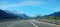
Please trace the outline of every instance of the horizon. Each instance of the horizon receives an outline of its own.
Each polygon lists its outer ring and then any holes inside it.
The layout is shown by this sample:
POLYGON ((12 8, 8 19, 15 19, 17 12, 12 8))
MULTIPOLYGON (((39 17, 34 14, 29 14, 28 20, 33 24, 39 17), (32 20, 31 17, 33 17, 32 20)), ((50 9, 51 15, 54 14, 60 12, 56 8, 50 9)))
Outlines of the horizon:
POLYGON ((59 12, 60 10, 60 0, 8 0, 10 1, 6 0, 0 0, 0 9, 5 10, 14 10, 19 12, 24 13, 31 16, 42 15, 42 16, 51 14, 55 12, 59 12))

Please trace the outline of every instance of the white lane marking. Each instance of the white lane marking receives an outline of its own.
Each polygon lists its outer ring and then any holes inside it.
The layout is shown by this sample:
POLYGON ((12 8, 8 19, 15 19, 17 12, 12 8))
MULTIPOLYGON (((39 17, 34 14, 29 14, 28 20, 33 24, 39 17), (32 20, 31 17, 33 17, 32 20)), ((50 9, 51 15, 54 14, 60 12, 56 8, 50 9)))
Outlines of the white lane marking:
MULTIPOLYGON (((18 22, 16 21, 7 21, 9 22, 4 22, 0 23, 0 24, 9 23, 14 22, 18 22)), ((20 21, 20 20, 19 19, 19 21, 20 21)))
POLYGON ((0 24, 9 23, 11 22, 2 22, 4 23, 0 23, 0 24))
POLYGON ((55 26, 55 24, 48 23, 40 21, 34 20, 32 21, 37 22, 44 24, 53 25, 55 26))
POLYGON ((2 22, 4 23, 0 23, 1 24, 8 23, 10 22, 2 22))
POLYGON ((13 24, 12 24, 6 27, 10 27, 17 24, 18 23, 20 22, 18 22, 13 24))
POLYGON ((39 27, 33 23, 30 21, 30 23, 36 27, 39 27))
POLYGON ((11 26, 6 26, 9 27, 10 27, 16 24, 17 23, 13 24, 9 25, 11 26))
POLYGON ((11 22, 6 22, 0 23, 1 24, 13 22, 17 22, 15 21, 9 21, 11 22))
POLYGON ((21 22, 22 24, 21 20, 20 22, 17 22, 6 27, 10 27, 20 23, 21 22))

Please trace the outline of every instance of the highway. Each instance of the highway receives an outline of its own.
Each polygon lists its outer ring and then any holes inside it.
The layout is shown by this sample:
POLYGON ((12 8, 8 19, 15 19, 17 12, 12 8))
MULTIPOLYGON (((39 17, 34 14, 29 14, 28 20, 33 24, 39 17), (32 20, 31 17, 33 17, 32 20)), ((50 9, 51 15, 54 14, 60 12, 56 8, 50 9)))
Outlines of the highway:
POLYGON ((13 21, 5 22, 0 23, 0 27, 56 27, 56 26, 51 24, 38 21, 34 20, 21 20, 17 21, 13 21))

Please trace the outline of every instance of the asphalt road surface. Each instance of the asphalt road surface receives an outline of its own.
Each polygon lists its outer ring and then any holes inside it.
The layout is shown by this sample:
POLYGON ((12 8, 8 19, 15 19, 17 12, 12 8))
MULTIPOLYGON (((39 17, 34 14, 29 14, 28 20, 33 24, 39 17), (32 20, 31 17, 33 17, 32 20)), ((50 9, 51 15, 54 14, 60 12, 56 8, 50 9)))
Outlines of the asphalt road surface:
POLYGON ((21 20, 17 21, 13 21, 5 22, 0 23, 0 27, 56 27, 56 26, 51 24, 38 21, 34 20, 21 20))

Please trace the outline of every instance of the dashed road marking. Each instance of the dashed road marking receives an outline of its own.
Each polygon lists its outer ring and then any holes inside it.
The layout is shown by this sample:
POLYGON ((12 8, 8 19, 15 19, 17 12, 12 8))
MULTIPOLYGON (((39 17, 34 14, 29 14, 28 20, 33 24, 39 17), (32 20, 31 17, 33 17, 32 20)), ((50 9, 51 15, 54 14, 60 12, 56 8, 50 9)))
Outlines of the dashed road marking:
POLYGON ((21 22, 22 24, 21 20, 20 22, 17 22, 6 27, 11 27, 21 22))
POLYGON ((36 27, 39 27, 33 23, 30 21, 30 23, 36 27))
POLYGON ((19 22, 12 24, 6 27, 10 27, 18 23, 19 22))

